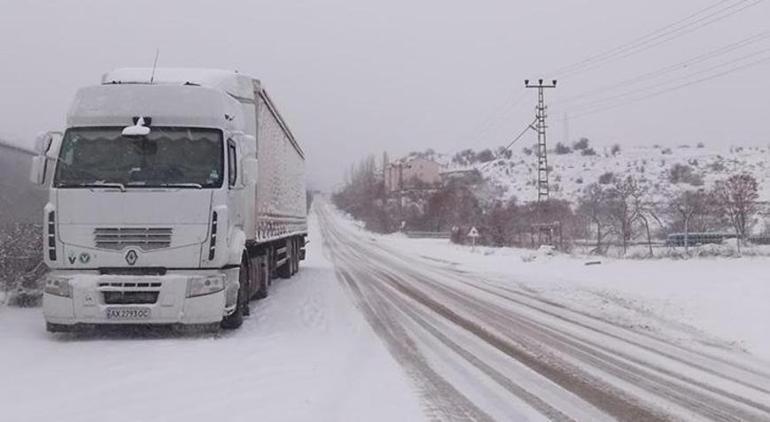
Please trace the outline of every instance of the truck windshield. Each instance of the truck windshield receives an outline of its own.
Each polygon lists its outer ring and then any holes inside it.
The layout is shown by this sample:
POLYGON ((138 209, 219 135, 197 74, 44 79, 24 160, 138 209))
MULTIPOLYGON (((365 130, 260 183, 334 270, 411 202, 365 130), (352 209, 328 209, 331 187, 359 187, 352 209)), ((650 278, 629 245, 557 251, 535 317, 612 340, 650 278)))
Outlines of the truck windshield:
POLYGON ((221 187, 223 178, 223 144, 221 131, 213 129, 163 127, 152 127, 151 134, 141 137, 125 137, 121 135, 122 128, 72 128, 67 131, 62 142, 53 185, 59 187, 143 187, 214 188, 221 187))

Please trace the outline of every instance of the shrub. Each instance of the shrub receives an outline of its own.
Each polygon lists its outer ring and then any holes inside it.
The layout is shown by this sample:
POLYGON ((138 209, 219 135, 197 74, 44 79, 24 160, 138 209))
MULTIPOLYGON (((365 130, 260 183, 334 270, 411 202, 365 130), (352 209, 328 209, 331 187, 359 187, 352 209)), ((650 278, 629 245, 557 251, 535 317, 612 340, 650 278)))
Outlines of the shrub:
POLYGON ((722 172, 726 170, 726 166, 724 164, 721 160, 712 163, 708 166, 710 170, 710 171, 717 172, 722 172))
POLYGON ((572 152, 571 148, 564 144, 560 142, 558 142, 555 147, 555 152, 557 155, 561 155, 568 154, 572 152))
POLYGON ((581 153, 582 156, 595 156, 596 154, 595 150, 594 149, 589 147, 590 148, 583 149, 581 153))
POLYGON ((512 153, 511 149, 503 147, 499 147, 496 154, 498 158, 502 158, 509 159, 512 157, 512 153))
POLYGON ((494 155, 490 149, 486 149, 481 151, 476 155, 476 160, 477 160, 482 163, 485 163, 494 160, 495 156, 494 155))
POLYGON ((612 184, 614 182, 615 178, 614 173, 610 172, 605 172, 604 174, 600 175, 598 180, 599 184, 606 185, 612 184))
MULTIPOLYGON (((4 298, 8 304, 18 306, 38 306, 42 297, 41 278, 46 271, 39 245, 42 231, 42 227, 34 224, 13 223, 0 225, 0 269, 0 292, 6 292, 8 297, 4 298)), ((0 294, 0 304, 4 296, 0 294)))
POLYGON ((573 149, 576 150, 584 150, 588 148, 589 146, 589 142, 590 142, 588 138, 583 137, 578 141, 573 144, 573 149))
POLYGON ((621 152, 621 148, 619 144, 614 144, 611 148, 611 153, 613 156, 616 155, 621 152))
POLYGON ((704 182, 702 177, 693 171, 691 166, 677 163, 670 169, 668 178, 670 183, 674 184, 685 183, 695 186, 702 186, 704 182))
POLYGON ((454 164, 465 165, 469 165, 475 163, 477 160, 477 156, 475 152, 471 149, 467 149, 457 153, 453 156, 452 161, 454 164))

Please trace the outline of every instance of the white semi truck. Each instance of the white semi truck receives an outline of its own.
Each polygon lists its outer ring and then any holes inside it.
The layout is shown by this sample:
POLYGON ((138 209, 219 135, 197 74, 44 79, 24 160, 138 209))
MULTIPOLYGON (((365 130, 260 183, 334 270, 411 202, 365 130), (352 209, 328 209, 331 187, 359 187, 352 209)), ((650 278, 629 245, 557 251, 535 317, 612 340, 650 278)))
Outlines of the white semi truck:
POLYGON ((122 68, 104 75, 100 85, 79 89, 67 117, 67 129, 61 134, 50 133, 37 139, 38 156, 33 159, 31 177, 35 183, 50 185, 48 202, 44 209, 44 259, 51 271, 47 275, 42 309, 49 331, 56 332, 103 324, 154 324, 238 328, 249 311, 249 300, 266 296, 273 277, 289 278, 296 273, 305 254, 307 215, 303 151, 259 81, 238 73, 218 70, 122 68))

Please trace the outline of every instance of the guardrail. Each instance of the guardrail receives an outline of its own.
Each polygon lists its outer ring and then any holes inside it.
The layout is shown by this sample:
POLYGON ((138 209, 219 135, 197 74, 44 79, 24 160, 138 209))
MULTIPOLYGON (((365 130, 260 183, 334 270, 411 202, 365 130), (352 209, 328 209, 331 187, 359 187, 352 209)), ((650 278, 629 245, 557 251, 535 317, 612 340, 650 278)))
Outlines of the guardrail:
POLYGON ((418 231, 406 231, 405 233, 407 237, 412 238, 421 238, 442 239, 448 239, 452 236, 450 232, 440 232, 418 231))

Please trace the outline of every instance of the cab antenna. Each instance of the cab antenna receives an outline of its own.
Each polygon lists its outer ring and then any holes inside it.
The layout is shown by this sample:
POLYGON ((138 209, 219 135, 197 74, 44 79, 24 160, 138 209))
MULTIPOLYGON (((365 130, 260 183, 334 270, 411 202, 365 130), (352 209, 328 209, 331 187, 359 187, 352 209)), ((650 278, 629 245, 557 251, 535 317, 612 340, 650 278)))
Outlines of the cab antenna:
POLYGON ((156 53, 153 65, 152 70, 150 81, 150 83, 151 85, 154 81, 155 72, 157 65, 159 54, 159 48, 156 48, 156 53))

